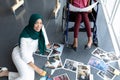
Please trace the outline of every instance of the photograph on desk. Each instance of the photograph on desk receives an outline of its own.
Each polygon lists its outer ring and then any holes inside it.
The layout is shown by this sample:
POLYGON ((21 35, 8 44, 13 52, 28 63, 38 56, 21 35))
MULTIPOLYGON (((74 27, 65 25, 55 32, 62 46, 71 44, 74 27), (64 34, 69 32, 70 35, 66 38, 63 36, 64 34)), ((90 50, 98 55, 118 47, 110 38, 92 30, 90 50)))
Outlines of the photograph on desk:
POLYGON ((45 67, 53 69, 58 69, 62 67, 62 62, 60 56, 56 55, 58 56, 53 56, 49 57, 45 64, 45 67))
POLYGON ((90 75, 91 73, 90 66, 89 65, 79 64, 78 63, 76 75, 76 80, 91 80, 90 77, 91 79, 90 75))
POLYGON ((67 73, 66 73, 53 77, 53 80, 70 80, 70 79, 67 73))
POLYGON ((99 76, 103 79, 106 80, 114 80, 114 79, 116 75, 113 73, 109 71, 100 71, 96 74, 99 76))
POLYGON ((61 56, 61 55, 63 51, 64 45, 62 44, 56 43, 54 43, 52 44, 50 49, 52 49, 52 54, 51 52, 50 56, 54 56, 57 55, 61 56))
POLYGON ((66 70, 71 71, 76 73, 78 62, 70 59, 66 59, 64 63, 63 68, 66 70))
POLYGON ((108 66, 104 61, 99 59, 100 58, 94 57, 93 56, 89 59, 88 64, 89 65, 94 68, 99 70, 106 71, 108 67, 108 66))

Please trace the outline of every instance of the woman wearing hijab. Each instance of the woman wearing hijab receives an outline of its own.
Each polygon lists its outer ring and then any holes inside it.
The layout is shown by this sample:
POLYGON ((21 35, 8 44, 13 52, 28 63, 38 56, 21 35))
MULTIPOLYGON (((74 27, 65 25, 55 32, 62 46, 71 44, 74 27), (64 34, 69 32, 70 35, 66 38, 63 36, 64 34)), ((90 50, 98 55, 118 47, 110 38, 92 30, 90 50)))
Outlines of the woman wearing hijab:
POLYGON ((7 76, 8 76, 9 80, 34 80, 35 76, 35 72, 39 74, 41 76, 45 76, 46 74, 46 72, 34 64, 33 53, 37 50, 39 49, 40 53, 43 54, 44 54, 45 50, 50 47, 46 32, 42 23, 42 17, 38 14, 32 14, 29 21, 29 24, 25 27, 20 35, 19 40, 19 45, 14 48, 12 54, 12 58, 15 65, 18 71, 18 73, 13 72, 9 72, 7 69, 0 72, 0 77, 7 76))

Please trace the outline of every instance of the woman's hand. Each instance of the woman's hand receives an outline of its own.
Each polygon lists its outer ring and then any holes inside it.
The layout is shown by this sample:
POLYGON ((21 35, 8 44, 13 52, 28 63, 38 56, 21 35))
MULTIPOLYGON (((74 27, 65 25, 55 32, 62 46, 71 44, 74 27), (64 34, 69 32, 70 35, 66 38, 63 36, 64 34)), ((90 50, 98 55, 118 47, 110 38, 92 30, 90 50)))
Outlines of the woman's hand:
POLYGON ((46 75, 46 71, 41 71, 43 72, 39 75, 44 76, 46 75))
POLYGON ((46 48, 49 49, 51 46, 50 42, 47 46, 46 44, 46 48))
POLYGON ((45 76, 46 75, 46 71, 45 71, 41 69, 32 62, 28 63, 28 65, 29 65, 41 76, 45 76))

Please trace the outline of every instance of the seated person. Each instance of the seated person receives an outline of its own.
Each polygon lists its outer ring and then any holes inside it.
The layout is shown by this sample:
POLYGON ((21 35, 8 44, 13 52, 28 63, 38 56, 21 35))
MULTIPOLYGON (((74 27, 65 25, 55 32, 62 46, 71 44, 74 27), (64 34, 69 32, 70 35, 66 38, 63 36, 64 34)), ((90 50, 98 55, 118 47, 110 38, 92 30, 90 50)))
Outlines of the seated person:
MULTIPOLYGON (((75 18, 74 31, 74 38, 72 46, 72 49, 76 51, 78 46, 78 34, 81 21, 83 20, 83 22, 84 22, 87 33, 88 40, 86 46, 85 44, 85 49, 90 49, 93 42, 91 41, 93 41, 92 38, 91 28, 88 16, 89 12, 90 11, 86 12, 72 12, 72 14, 75 14, 75 18)), ((89 6, 90 0, 71 0, 73 6, 80 8, 83 8, 89 6)))

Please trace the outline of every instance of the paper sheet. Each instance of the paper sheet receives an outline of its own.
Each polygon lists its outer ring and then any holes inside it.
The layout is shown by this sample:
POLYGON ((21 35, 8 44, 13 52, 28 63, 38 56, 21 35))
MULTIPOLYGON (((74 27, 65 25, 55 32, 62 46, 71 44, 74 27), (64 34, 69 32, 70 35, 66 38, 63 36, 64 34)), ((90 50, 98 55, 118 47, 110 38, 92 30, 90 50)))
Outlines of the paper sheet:
POLYGON ((76 7, 71 4, 69 4, 69 10, 75 12, 88 12, 89 11, 97 5, 98 1, 89 6, 84 8, 80 8, 76 7))
POLYGON ((115 75, 119 75, 120 73, 120 71, 116 69, 115 69, 114 73, 115 75))

